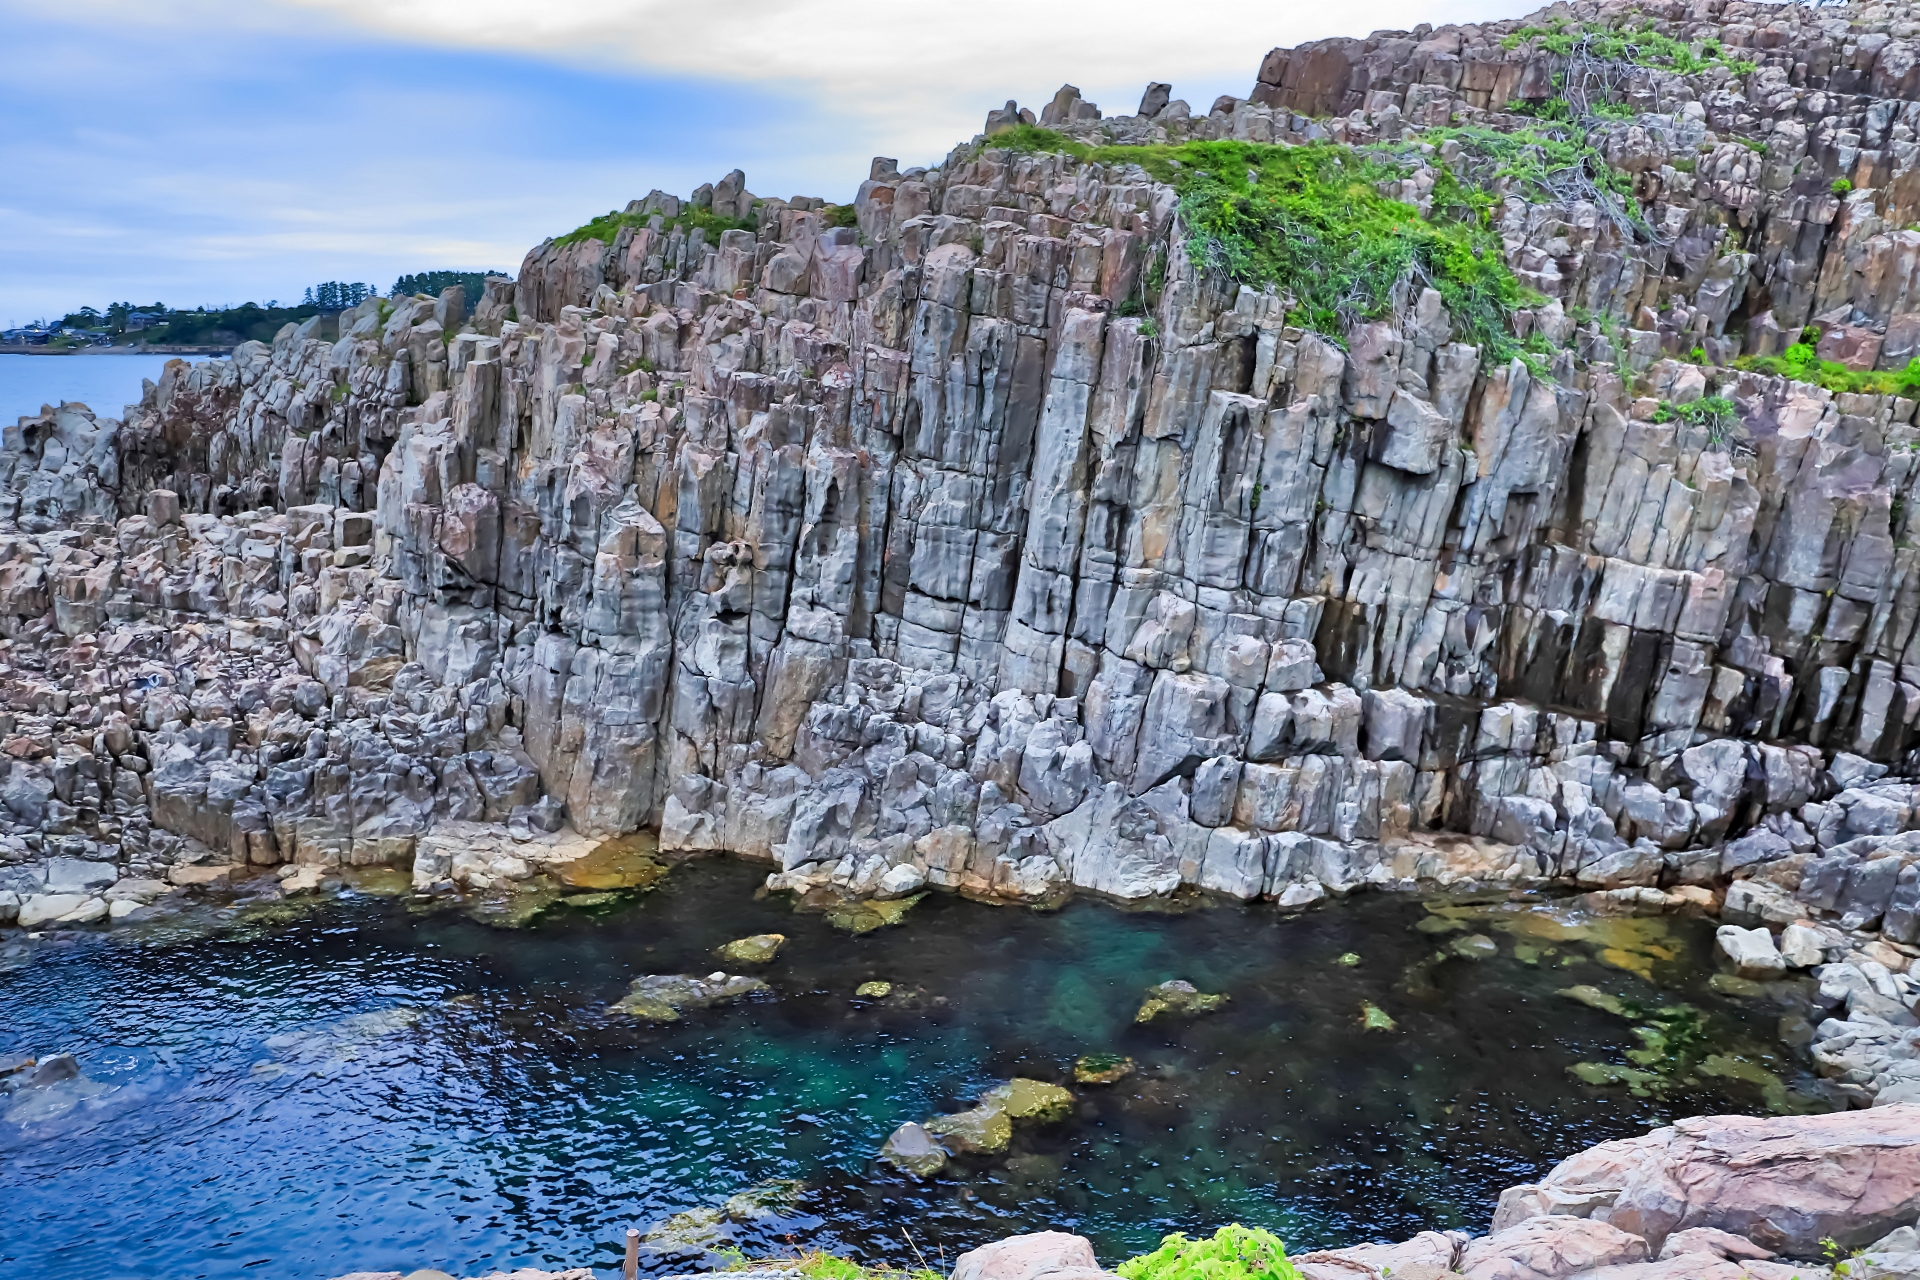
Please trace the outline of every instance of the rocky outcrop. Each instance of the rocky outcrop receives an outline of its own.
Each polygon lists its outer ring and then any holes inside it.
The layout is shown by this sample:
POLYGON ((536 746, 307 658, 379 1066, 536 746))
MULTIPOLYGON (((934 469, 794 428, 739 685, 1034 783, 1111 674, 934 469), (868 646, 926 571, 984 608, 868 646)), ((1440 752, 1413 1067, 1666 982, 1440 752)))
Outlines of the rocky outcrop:
POLYGON ((1671 1239, 1711 1228, 1713 1241, 1732 1234, 1760 1248, 1753 1256, 1821 1257, 1826 1239, 1850 1253, 1920 1219, 1920 1106, 1896 1105, 1872 1110, 1793 1118, 1704 1117, 1684 1120, 1641 1137, 1604 1143, 1561 1163, 1540 1184, 1511 1188, 1503 1194, 1493 1220, 1494 1239, 1520 1224, 1570 1216, 1607 1224, 1642 1241, 1652 1257, 1671 1239))
MULTIPOLYGON (((1529 289, 1511 327, 1552 355, 1501 360, 1464 341, 1439 292, 1408 279, 1391 314, 1326 335, 1291 325, 1283 292, 1240 286, 1190 256, 1176 190, 1112 151, 1091 160, 998 147, 990 132, 925 170, 877 160, 850 205, 753 197, 737 173, 687 202, 660 193, 532 252, 480 299, 378 298, 342 315, 333 342, 311 324, 164 376, 120 423, 69 405, 9 428, 0 457, 1 911, 55 924, 100 919, 151 890, 296 866, 401 865, 422 888, 491 889, 539 869, 542 841, 653 830, 667 852, 725 851, 769 863, 773 888, 904 899, 928 886, 1037 902, 1080 889, 1130 899, 1190 888, 1295 907, 1362 886, 1565 881, 1600 892, 1724 894, 1729 923, 1768 931, 1833 927, 1911 949, 1920 935, 1920 678, 1911 657, 1920 593, 1908 502, 1920 468, 1913 399, 1831 391, 1727 366, 1812 322, 1829 356, 1887 368, 1915 346, 1916 96, 1906 6, 1835 11, 1710 0, 1632 9, 1676 41, 1718 40, 1703 70, 1621 65, 1594 143, 1631 183, 1630 210, 1582 189, 1554 199, 1496 177, 1488 217, 1529 289), (1713 394, 1732 400, 1738 433, 1672 411, 1713 394)), ((1555 54, 1515 21, 1330 42, 1268 55, 1254 91, 1204 113, 1150 91, 1139 116, 1107 117, 1067 89, 1039 117, 1080 142, 1402 143, 1398 194, 1419 207, 1462 153, 1443 127, 1525 128, 1554 95, 1555 54)), ((1528 20, 1536 28, 1625 21, 1624 4, 1586 2, 1528 20)))

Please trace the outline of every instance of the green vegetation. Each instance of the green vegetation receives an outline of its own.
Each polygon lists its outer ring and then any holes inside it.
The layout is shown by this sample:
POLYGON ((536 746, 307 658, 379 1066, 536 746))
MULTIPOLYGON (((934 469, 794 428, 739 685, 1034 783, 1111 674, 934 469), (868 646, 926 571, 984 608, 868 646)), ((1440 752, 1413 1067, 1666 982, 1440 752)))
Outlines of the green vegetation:
POLYGON ((1697 401, 1681 404, 1663 401, 1658 405, 1652 419, 1656 423, 1680 422, 1706 428, 1711 439, 1717 431, 1724 442, 1725 435, 1739 425, 1738 409, 1729 398, 1722 396, 1710 396, 1697 401))
POLYGON ((1492 198, 1438 169, 1431 217, 1380 192, 1381 185, 1407 175, 1410 166, 1392 157, 1325 143, 1283 146, 1223 141, 1168 145, 1091 147, 1035 126, 1021 125, 993 136, 989 147, 1068 154, 1087 162, 1136 164, 1178 190, 1188 253, 1197 261, 1253 288, 1277 287, 1291 297, 1293 321, 1341 342, 1349 326, 1387 313, 1397 287, 1407 280, 1430 285, 1442 295, 1461 340, 1481 345, 1490 360, 1503 362, 1520 352, 1506 319, 1526 296, 1505 261, 1500 241, 1488 225, 1492 198))
POLYGON ((1911 361, 1901 370, 1856 372, 1837 362, 1819 360, 1814 345, 1804 340, 1790 346, 1778 356, 1751 356, 1738 359, 1733 363, 1736 369, 1812 383, 1837 393, 1858 393, 1914 397, 1920 390, 1920 358, 1911 361))
POLYGON ((1232 1224, 1221 1228, 1210 1238, 1191 1240, 1179 1232, 1165 1237, 1156 1251, 1125 1261, 1115 1269, 1124 1280, 1298 1280, 1298 1273, 1286 1257, 1284 1244, 1269 1231, 1232 1224))
MULTIPOLYGON (((649 226, 657 214, 610 212, 554 239, 555 245, 566 246, 593 239, 609 244, 614 242, 623 228, 631 227, 637 229, 649 226)), ((713 214, 710 210, 683 206, 683 212, 676 217, 662 219, 663 232, 670 232, 678 228, 702 230, 709 245, 717 243, 721 234, 730 230, 757 231, 757 218, 731 219, 713 214)))
POLYGON ((307 288, 303 296, 302 305, 315 307, 322 312, 335 312, 356 306, 377 291, 369 284, 362 282, 327 281, 307 288))
POLYGON ((828 203, 822 209, 825 225, 829 228, 852 228, 858 226, 857 212, 854 205, 828 203))
POLYGON ((1482 126, 1462 126, 1428 130, 1421 138, 1435 144, 1455 139, 1468 155, 1468 180, 1484 185, 1503 179, 1530 197, 1556 200, 1597 198, 1619 209, 1630 209, 1631 177, 1607 164, 1603 156, 1584 139, 1563 128, 1502 131, 1482 126))
POLYGON ((1843 177, 1833 180, 1830 187, 1831 193, 1837 197, 1844 197, 1852 191, 1853 187, 1849 179, 1843 177))
POLYGON ((464 287, 469 307, 479 300, 484 290, 486 276, 506 274, 500 272, 437 270, 405 275, 398 278, 390 292, 390 296, 402 297, 420 294, 436 297, 445 289, 457 284, 464 287))
POLYGON ((1736 75, 1747 75, 1757 69, 1755 61, 1730 57, 1718 40, 1706 40, 1695 47, 1658 31, 1652 19, 1644 19, 1638 26, 1623 25, 1616 28, 1590 22, 1576 29, 1561 18, 1550 25, 1521 27, 1501 41, 1509 50, 1530 41, 1540 50, 1561 57, 1580 56, 1595 61, 1692 74, 1723 66, 1736 75))

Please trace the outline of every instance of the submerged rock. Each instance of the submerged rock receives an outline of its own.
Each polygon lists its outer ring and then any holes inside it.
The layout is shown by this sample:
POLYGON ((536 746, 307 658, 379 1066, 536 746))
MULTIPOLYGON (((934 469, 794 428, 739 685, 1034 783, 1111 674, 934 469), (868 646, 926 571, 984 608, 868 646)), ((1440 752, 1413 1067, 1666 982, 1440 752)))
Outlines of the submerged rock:
POLYGON ((1484 934, 1475 934, 1451 939, 1447 949, 1452 955, 1463 959, 1478 960, 1492 958, 1498 955, 1498 946, 1492 938, 1484 934))
POLYGON ((1230 997, 1224 994, 1200 993, 1192 983, 1184 980, 1170 980, 1148 988, 1143 1001, 1133 1020, 1137 1023, 1149 1023, 1163 1016, 1190 1017, 1214 1012, 1226 1004, 1230 997))
POLYGON ((746 995, 769 990, 765 982, 755 977, 714 973, 703 978, 687 975, 644 975, 633 980, 629 993, 611 1006, 611 1011, 653 1021, 669 1022, 678 1020, 683 1011, 730 1003, 746 995))
POLYGON ((965 1111, 932 1118, 924 1126, 929 1133, 940 1139, 950 1151, 967 1154, 997 1154, 1005 1151, 1010 1143, 1012 1132, 1012 1121, 1004 1106, 984 1102, 965 1111))
POLYGON ((936 1117, 925 1122, 924 1131, 941 1140, 948 1151, 958 1154, 998 1154, 1004 1152, 1011 1141, 1013 1122, 1047 1123, 1063 1119, 1069 1114, 1075 1095, 1064 1087, 1026 1078, 1016 1078, 988 1090, 974 1107, 961 1112, 936 1117))
POLYGON ((834 927, 858 935, 900 923, 910 909, 925 897, 924 892, 910 896, 887 900, 835 900, 825 907, 823 914, 827 922, 834 927))
POLYGON ((787 941, 785 935, 771 933, 754 935, 726 943, 715 949, 716 956, 729 963, 743 965, 763 965, 771 962, 787 941))
POLYGON ((1133 1073, 1135 1066, 1131 1057, 1108 1053, 1083 1055, 1074 1062, 1073 1077, 1076 1083, 1102 1085, 1115 1083, 1133 1073))
POLYGON ((999 1105, 1011 1119, 1049 1122, 1064 1119, 1070 1113, 1074 1099, 1073 1093, 1064 1087, 1027 1078, 1015 1078, 987 1092, 983 1099, 983 1105, 999 1105))
POLYGON ((948 1159, 947 1153, 933 1138, 927 1129, 918 1123, 910 1121, 902 1125, 888 1138, 881 1151, 879 1158, 917 1177, 927 1177, 937 1173, 946 1166, 948 1159))
POLYGON ((1391 1032, 1397 1029, 1397 1022, 1378 1006, 1369 1001, 1361 1004, 1359 1019, 1361 1025, 1365 1030, 1391 1032))
POLYGON ((860 984, 855 990, 854 995, 858 998, 880 999, 889 996, 894 988, 894 984, 888 981, 874 980, 860 984))

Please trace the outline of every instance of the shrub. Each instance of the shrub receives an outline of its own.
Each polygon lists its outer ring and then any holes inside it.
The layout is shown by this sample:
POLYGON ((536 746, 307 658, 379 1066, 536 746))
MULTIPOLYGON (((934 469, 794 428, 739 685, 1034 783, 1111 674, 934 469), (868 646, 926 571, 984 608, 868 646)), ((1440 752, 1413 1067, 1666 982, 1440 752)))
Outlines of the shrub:
POLYGON ((1830 186, 1831 193, 1837 197, 1844 197, 1852 191, 1853 187, 1850 180, 1844 177, 1835 179, 1830 186))
POLYGON ((1165 1237, 1156 1251, 1125 1261, 1116 1270, 1123 1280, 1298 1280, 1298 1272, 1286 1258, 1284 1244, 1269 1231, 1232 1224, 1221 1228, 1211 1238, 1192 1240, 1178 1233, 1165 1237))

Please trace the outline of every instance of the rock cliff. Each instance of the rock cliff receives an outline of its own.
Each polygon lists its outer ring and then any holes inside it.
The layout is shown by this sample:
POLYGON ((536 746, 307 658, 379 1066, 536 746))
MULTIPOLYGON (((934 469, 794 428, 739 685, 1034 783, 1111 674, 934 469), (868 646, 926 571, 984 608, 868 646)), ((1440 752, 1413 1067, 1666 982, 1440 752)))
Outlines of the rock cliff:
MULTIPOLYGON (((1014 899, 1199 889, 1296 906, 1362 885, 1563 880, 1598 889, 1722 886, 1747 924, 1826 916, 1912 944, 1920 914, 1920 604, 1920 554, 1910 542, 1920 437, 1906 364, 1920 346, 1920 27, 1910 6, 1583 2, 1506 23, 1385 33, 1269 53, 1248 93, 1199 112, 1152 85, 1135 116, 1107 116, 1067 87, 1036 116, 1010 102, 935 167, 876 160, 851 205, 754 197, 738 171, 684 199, 658 192, 538 248, 482 295, 382 299, 167 375, 118 421, 69 404, 6 428, 0 471, 5 887, 25 923, 119 915, 165 886, 284 865, 410 864, 437 822, 598 837, 649 828, 668 851, 723 850, 771 863, 774 887, 904 895, 925 884, 1014 899), (1189 179, 1207 141, 1374 157, 1385 193, 1431 215, 1471 186, 1473 218, 1518 284, 1488 340, 1427 268, 1403 271, 1384 306, 1343 301, 1338 327, 1304 322, 1298 279, 1257 282, 1196 231, 1189 179)), ((478 887, 529 873, 503 833, 498 857, 422 860, 418 881, 478 887)))

